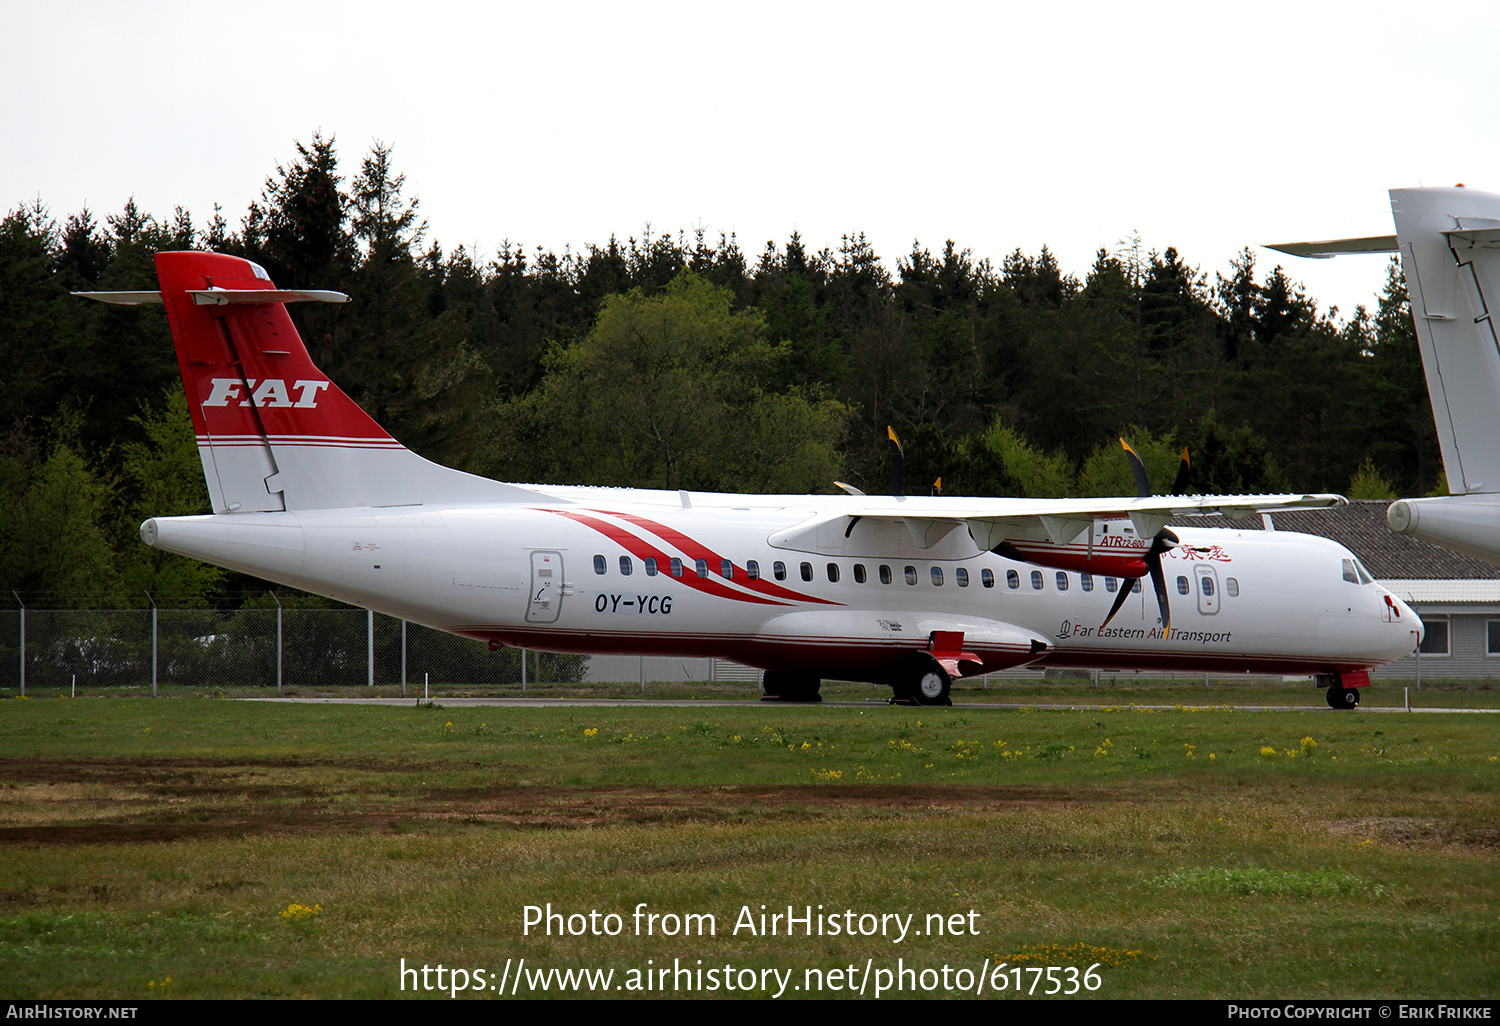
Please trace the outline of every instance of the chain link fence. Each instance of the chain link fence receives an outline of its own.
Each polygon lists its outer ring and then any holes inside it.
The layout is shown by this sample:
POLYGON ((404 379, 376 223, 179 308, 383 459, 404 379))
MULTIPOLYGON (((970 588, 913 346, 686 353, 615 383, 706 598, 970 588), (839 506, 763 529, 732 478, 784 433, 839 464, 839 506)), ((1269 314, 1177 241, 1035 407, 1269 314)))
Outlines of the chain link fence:
POLYGON ((0 610, 0 692, 16 695, 97 694, 138 695, 223 693, 303 696, 354 695, 459 694, 518 694, 585 685, 590 657, 503 649, 492 652, 482 643, 359 609, 252 608, 228 611, 194 609, 63 610, 29 609, 0 610))

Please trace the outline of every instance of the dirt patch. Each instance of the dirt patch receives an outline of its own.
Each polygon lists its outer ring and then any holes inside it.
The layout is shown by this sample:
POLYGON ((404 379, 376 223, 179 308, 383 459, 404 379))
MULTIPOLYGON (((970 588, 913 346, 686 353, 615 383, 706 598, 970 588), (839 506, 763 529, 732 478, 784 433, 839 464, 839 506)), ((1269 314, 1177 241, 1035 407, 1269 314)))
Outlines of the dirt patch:
POLYGON ((1335 833, 1348 834, 1367 839, 1406 845, 1456 845, 1466 847, 1500 849, 1500 827, 1488 826, 1476 827, 1466 826, 1452 820, 1409 817, 1366 817, 1358 819, 1335 820, 1329 823, 1329 829, 1335 833))
POLYGON ((46 781, 57 798, 29 811, 29 822, 0 827, 0 845, 67 846, 234 838, 259 833, 368 831, 394 834, 475 824, 514 829, 576 829, 620 824, 763 821, 769 819, 813 819, 873 811, 894 815, 989 811, 1020 808, 1055 808, 1122 800, 1124 795, 1106 790, 943 785, 821 784, 734 786, 487 786, 397 789, 341 782, 335 789, 274 783, 263 770, 272 766, 412 772, 410 764, 284 762, 231 763, 208 760, 95 760, 32 762, 0 759, 0 779, 23 785, 13 789, 17 800, 46 781), (130 794, 147 796, 116 807, 116 815, 97 797, 68 797, 60 782, 130 788, 130 794))

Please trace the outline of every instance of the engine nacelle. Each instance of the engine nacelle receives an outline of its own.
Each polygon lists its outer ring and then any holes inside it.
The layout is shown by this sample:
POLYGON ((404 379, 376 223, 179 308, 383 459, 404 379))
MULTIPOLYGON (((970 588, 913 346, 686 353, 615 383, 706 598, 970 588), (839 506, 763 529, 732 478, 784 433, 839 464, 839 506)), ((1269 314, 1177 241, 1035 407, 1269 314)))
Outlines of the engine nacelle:
POLYGON ((1387 523, 1396 532, 1416 537, 1500 566, 1500 495, 1477 495, 1398 500, 1388 508, 1387 523))

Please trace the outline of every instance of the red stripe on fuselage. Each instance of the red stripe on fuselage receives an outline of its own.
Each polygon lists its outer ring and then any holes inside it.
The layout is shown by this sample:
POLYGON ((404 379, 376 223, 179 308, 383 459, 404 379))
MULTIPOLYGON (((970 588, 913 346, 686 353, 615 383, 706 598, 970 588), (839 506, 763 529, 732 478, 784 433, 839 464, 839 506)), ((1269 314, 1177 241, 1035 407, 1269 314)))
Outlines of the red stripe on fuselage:
POLYGON ((598 532, 615 542, 640 559, 654 558, 669 580, 676 581, 715 597, 756 604, 781 606, 787 603, 745 594, 730 589, 711 577, 699 577, 696 572, 689 574, 685 568, 683 576, 677 577, 666 572, 670 565, 671 557, 624 529, 586 514, 560 510, 543 510, 572 520, 598 532))
MULTIPOLYGON (((691 538, 674 529, 638 516, 621 513, 609 513, 656 535, 666 542, 676 547, 691 559, 705 559, 712 566, 722 564, 724 557, 691 538)), ((746 581, 742 587, 771 597, 799 602, 838 605, 843 604, 832 600, 825 600, 784 588, 760 577, 750 578, 747 571, 737 564, 733 564, 737 572, 746 573, 746 581)))

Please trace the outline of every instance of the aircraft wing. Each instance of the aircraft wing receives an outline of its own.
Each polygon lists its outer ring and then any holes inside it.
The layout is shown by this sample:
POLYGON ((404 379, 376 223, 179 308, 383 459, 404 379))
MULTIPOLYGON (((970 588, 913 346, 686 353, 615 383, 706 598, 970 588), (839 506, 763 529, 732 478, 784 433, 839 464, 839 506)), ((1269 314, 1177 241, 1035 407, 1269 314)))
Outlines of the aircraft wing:
POLYGON ((988 551, 1011 538, 1033 538, 1064 546, 1092 527, 1096 520, 1130 519, 1138 538, 1152 538, 1174 517, 1220 514, 1238 521, 1258 512, 1292 509, 1324 508, 1345 505, 1348 500, 1336 494, 1308 494, 1268 494, 1041 499, 1004 499, 921 497, 866 497, 870 501, 819 516, 784 533, 788 542, 791 535, 813 530, 831 521, 872 519, 903 522, 917 546, 930 549, 959 526, 966 526, 975 543, 988 551))

